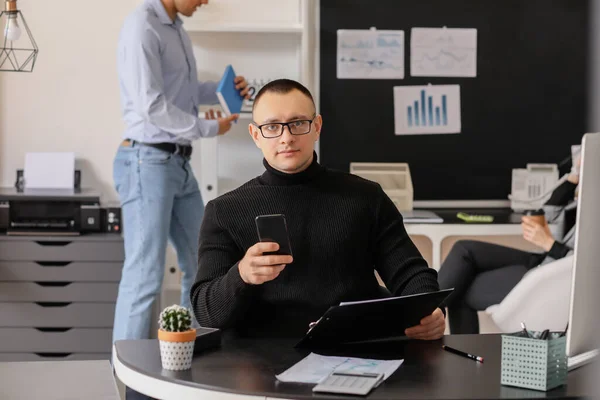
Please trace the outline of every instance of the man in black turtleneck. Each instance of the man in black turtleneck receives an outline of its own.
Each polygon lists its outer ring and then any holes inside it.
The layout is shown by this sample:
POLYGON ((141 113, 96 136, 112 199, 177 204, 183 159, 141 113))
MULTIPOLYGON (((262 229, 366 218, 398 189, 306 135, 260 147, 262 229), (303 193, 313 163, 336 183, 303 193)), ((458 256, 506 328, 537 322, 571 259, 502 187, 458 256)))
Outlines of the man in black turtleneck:
MULTIPOLYGON (((304 335, 310 322, 315 321, 331 306, 344 301, 364 300, 382 297, 374 271, 378 272, 392 294, 398 296, 439 290, 436 271, 428 267, 406 232, 400 212, 378 184, 347 173, 326 169, 318 163, 313 147, 321 132, 322 118, 316 114, 313 98, 304 86, 292 80, 275 80, 264 86, 255 98, 252 123, 248 128, 256 145, 262 150, 266 171, 260 176, 207 204, 200 234, 199 267, 196 282, 191 289, 191 299, 196 317, 200 325, 270 336, 304 335), (255 223, 255 216, 270 214, 285 214, 294 257, 279 255, 262 255, 278 249, 277 243, 259 243, 255 223)), ((423 319, 420 325, 407 329, 406 336, 429 340, 441 338, 445 327, 444 315, 439 308, 433 314, 423 319)))

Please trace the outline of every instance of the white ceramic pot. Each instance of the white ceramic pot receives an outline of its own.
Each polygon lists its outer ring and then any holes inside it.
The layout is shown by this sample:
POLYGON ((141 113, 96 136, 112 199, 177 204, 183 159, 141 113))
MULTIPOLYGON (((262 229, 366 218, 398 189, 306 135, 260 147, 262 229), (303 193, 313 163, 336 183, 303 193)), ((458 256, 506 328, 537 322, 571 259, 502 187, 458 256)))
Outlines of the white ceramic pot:
POLYGON ((196 333, 195 329, 183 332, 169 332, 161 330, 158 331, 161 359, 163 369, 174 370, 183 370, 191 368, 196 333))

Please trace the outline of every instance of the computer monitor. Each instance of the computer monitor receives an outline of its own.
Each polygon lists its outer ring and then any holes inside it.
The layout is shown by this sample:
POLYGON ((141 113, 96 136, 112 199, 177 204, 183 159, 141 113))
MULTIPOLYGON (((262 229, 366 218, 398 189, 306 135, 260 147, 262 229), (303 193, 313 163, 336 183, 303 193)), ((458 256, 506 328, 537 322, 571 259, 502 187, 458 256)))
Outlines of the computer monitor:
POLYGON ((575 242, 569 320, 567 335, 567 354, 569 358, 569 369, 573 369, 590 361, 597 353, 598 342, 597 324, 600 287, 600 133, 589 133, 584 135, 582 142, 581 170, 577 203, 575 242))

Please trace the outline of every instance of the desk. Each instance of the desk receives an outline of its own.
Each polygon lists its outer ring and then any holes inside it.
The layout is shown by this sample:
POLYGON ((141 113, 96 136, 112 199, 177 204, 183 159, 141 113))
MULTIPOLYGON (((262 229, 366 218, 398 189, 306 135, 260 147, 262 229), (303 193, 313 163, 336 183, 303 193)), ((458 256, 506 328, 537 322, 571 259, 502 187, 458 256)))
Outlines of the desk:
MULTIPOLYGON (((231 339, 225 338, 221 349, 211 351, 195 357, 190 371, 165 371, 161 367, 158 341, 152 340, 117 341, 113 349, 113 359, 116 373, 123 383, 140 392, 161 399, 209 399, 216 400, 241 399, 350 399, 348 396, 313 394, 311 390, 314 385, 278 382, 274 377, 302 359, 309 352, 293 349, 294 340, 278 339, 231 339)), ((367 399, 434 399, 438 400, 469 399, 495 400, 500 399, 530 399, 535 398, 568 399, 588 397, 592 394, 586 388, 587 375, 594 370, 585 366, 570 372, 568 376, 568 384, 548 392, 541 392, 500 385, 501 339, 500 335, 453 335, 434 342, 412 341, 401 341, 373 344, 330 354, 374 358, 404 358, 404 362, 393 375, 369 395, 367 399), (481 364, 445 351, 440 348, 442 343, 485 357, 485 363, 481 364)))
MULTIPOLYGON (((442 218, 445 222, 432 224, 422 223, 405 223, 406 230, 417 247, 432 268, 439 270, 442 262, 452 246, 459 239, 471 239, 484 241, 517 248, 527 251, 540 252, 541 249, 523 239, 520 223, 522 214, 514 212, 510 209, 430 209, 442 218), (494 216, 494 221, 490 223, 467 223, 457 218, 456 214, 461 211, 476 214, 494 216)), ((558 225, 552 224, 551 230, 555 236, 558 232, 558 225)))

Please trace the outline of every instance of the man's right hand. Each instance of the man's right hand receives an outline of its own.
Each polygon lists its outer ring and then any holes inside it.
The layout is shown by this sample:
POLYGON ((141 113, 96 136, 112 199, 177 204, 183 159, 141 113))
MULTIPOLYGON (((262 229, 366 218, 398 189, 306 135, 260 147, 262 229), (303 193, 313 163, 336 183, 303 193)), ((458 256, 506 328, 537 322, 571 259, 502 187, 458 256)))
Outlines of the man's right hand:
POLYGON ((223 118, 219 118, 217 119, 219 126, 218 136, 219 135, 223 135, 231 129, 232 123, 238 119, 239 118, 239 114, 232 114, 231 116, 223 118))
POLYGON ((279 249, 279 244, 271 242, 259 242, 248 249, 243 259, 239 262, 238 267, 239 272, 242 279, 246 284, 258 285, 275 279, 287 265, 293 262, 292 256, 286 255, 263 255, 263 253, 275 251, 279 249))

